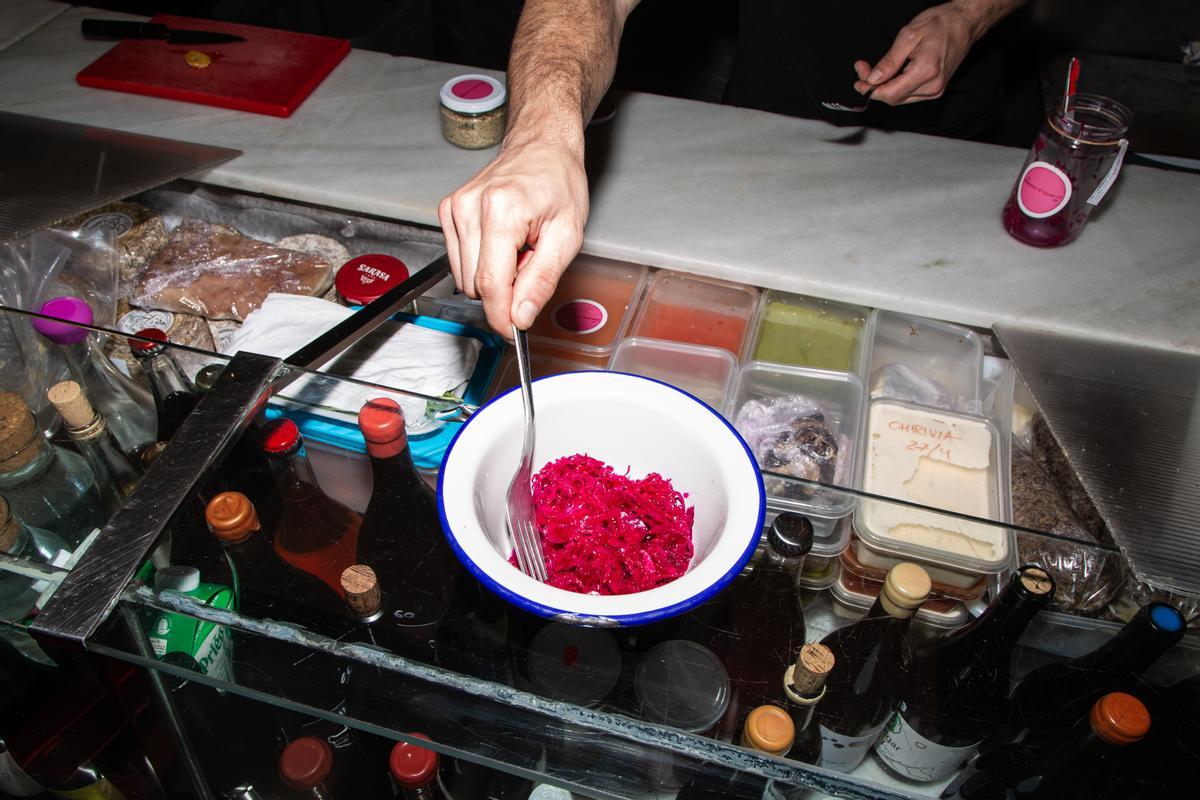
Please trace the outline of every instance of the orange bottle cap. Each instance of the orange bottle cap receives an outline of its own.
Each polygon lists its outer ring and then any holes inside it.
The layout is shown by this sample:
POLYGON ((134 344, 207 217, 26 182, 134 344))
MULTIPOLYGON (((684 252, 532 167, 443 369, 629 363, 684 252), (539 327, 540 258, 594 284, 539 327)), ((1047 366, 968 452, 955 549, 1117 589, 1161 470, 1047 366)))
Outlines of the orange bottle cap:
POLYGON ((407 445, 404 414, 399 404, 391 398, 377 398, 368 401, 361 409, 358 417, 359 425, 371 455, 383 458, 394 456, 403 451, 407 445))
POLYGON ((1092 707, 1089 719, 1092 728, 1098 737, 1112 744, 1122 746, 1132 744, 1143 738, 1149 730, 1151 721, 1149 711, 1142 702, 1132 695, 1121 692, 1112 692, 1100 698, 1092 707))
POLYGON ((772 705, 763 705, 752 710, 746 720, 743 731, 742 745, 777 755, 785 753, 792 748, 795 735, 795 726, 789 714, 779 707, 772 705))
POLYGON ((206 509, 206 522, 211 532, 223 542, 234 543, 243 541, 252 533, 261 529, 253 504, 246 496, 238 492, 229 491, 217 495, 209 503, 206 509))

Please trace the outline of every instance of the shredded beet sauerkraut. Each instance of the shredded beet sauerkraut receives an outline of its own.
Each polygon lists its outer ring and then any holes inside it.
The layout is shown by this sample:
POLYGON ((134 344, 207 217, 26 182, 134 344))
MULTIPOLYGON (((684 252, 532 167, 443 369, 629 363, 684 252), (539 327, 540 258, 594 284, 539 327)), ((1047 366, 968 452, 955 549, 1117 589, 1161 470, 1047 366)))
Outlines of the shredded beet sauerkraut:
MULTIPOLYGON (((693 554, 692 530, 695 510, 685 505, 685 495, 673 489, 671 482, 655 472, 636 480, 614 472, 612 467, 583 453, 548 462, 531 480, 536 522, 541 539, 550 585, 575 592, 604 595, 626 594, 651 589, 674 580, 685 573, 693 554)), ((509 562, 516 564, 515 552, 509 562)))

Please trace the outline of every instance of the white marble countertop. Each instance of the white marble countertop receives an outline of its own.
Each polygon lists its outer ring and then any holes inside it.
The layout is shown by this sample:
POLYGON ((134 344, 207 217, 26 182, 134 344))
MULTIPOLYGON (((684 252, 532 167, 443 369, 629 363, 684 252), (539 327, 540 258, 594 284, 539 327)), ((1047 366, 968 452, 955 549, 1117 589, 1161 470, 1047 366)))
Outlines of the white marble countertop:
MULTIPOLYGON (((999 322, 1200 353, 1200 176, 1128 166, 1077 243, 1044 251, 1019 244, 1002 230, 998 216, 1025 155, 1021 150, 908 134, 833 128, 823 123, 648 95, 623 96, 614 122, 588 134, 593 198, 585 250, 596 254, 983 326, 999 322)), ((73 76, 111 45, 82 39, 77 24, 87 11, 72 8, 0 53, 0 109, 242 149, 245 155, 197 177, 204 182, 435 226, 437 202, 486 163, 493 151, 460 151, 441 140, 436 91, 458 66, 354 50, 289 120, 80 87, 73 76)))
POLYGON ((47 0, 5 0, 0 18, 0 50, 5 49, 47 22, 70 8, 69 4, 47 0))

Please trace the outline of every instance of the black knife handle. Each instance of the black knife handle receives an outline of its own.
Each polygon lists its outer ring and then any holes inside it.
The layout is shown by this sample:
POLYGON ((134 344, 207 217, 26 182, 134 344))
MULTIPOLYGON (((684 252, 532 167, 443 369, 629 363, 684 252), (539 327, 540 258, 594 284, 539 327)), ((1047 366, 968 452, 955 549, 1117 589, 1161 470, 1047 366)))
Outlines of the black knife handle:
POLYGON ((109 40, 126 38, 145 39, 166 39, 168 34, 167 26, 160 24, 118 20, 90 19, 84 19, 81 23, 81 30, 84 38, 109 40))

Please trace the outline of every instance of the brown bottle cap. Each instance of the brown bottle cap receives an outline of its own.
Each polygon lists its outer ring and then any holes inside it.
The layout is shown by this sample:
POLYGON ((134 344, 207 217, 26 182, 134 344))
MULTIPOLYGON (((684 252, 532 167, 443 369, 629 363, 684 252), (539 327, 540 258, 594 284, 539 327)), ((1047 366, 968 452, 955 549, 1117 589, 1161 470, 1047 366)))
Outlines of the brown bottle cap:
POLYGON ((829 647, 819 643, 808 643, 801 648, 794 668, 791 672, 791 688, 798 694, 804 696, 812 696, 820 693, 828 676, 835 664, 835 658, 829 647))
POLYGON ((1019 580, 1028 591, 1036 595, 1048 595, 1054 591, 1055 585, 1051 576, 1042 568, 1034 566, 1023 566, 1019 572, 1019 580))
POLYGON ((10 392, 0 392, 0 473, 10 472, 24 466, 40 453, 42 448, 42 439, 38 432, 33 415, 24 399, 18 394, 10 392))
POLYGON ((279 775, 285 785, 292 790, 310 789, 320 786, 330 775, 333 765, 333 753, 327 742, 320 738, 309 736, 294 740, 285 748, 279 759, 279 775))
POLYGON ((911 562, 902 562, 891 568, 887 574, 880 595, 885 611, 891 616, 903 618, 910 617, 927 599, 932 587, 931 578, 923 568, 911 562))
POLYGON ((1121 692, 1112 692, 1102 697, 1093 705, 1089 717, 1091 727, 1099 738, 1112 744, 1122 746, 1132 744, 1143 738, 1149 730, 1151 721, 1150 715, 1144 704, 1134 696, 1121 692))
POLYGON ((373 570, 367 565, 356 564, 345 569, 341 575, 340 582, 345 593, 346 601, 357 614, 365 617, 373 615, 380 609, 381 597, 378 579, 373 570))
POLYGON ((211 532, 223 542, 232 544, 243 541, 252 533, 261 529, 253 504, 246 496, 238 492, 229 491, 217 495, 208 504, 206 510, 206 522, 211 532))
POLYGON ((359 425, 371 455, 381 458, 396 456, 407 447, 404 415, 400 405, 392 398, 377 398, 368 401, 361 409, 358 417, 359 425))
POLYGON ((72 380, 67 380, 56 384, 47 390, 47 398, 54 406, 69 428, 75 430, 85 429, 92 425, 96 419, 96 413, 78 383, 72 380))
POLYGON ((762 705, 752 710, 745 721, 741 742, 743 746, 778 755, 785 753, 790 750, 794 742, 795 728, 793 721, 787 712, 775 705, 762 705))
POLYGON ((20 525, 12 511, 5 497, 0 496, 0 552, 7 552, 11 550, 17 539, 20 532, 20 525))

